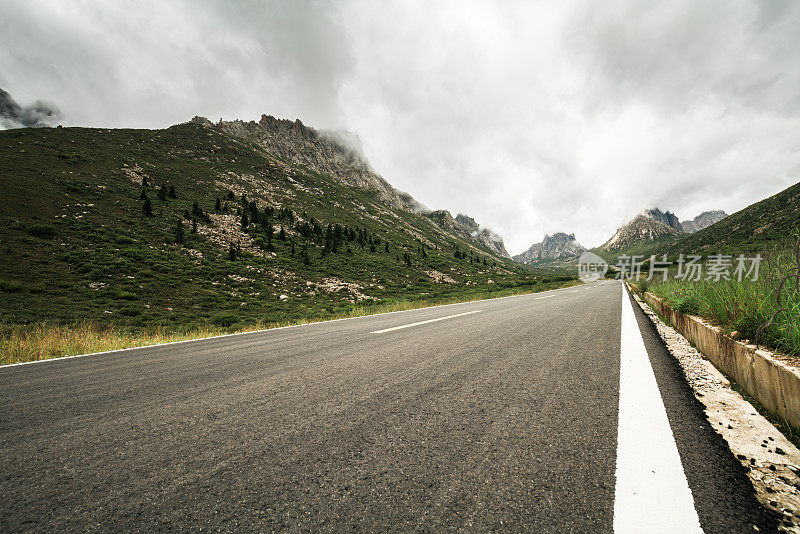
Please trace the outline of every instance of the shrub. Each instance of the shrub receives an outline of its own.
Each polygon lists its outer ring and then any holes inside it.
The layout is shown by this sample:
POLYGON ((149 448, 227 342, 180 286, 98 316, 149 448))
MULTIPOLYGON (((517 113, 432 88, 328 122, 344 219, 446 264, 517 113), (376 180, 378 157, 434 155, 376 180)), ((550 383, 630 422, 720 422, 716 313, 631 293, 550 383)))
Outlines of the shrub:
POLYGON ((0 291, 7 293, 21 292, 23 286, 17 282, 9 281, 0 279, 0 291))
POLYGON ((238 322, 238 316, 229 312, 224 313, 220 313, 212 316, 211 320, 212 324, 217 326, 228 327, 232 326, 238 322))
POLYGON ((31 235, 37 237, 45 238, 49 238, 53 237, 56 233, 56 228, 50 225, 40 224, 36 224, 29 227, 26 231, 31 235))
POLYGON ((141 310, 131 307, 128 307, 120 309, 119 314, 125 316, 130 317, 134 317, 139 315, 141 314, 141 310))

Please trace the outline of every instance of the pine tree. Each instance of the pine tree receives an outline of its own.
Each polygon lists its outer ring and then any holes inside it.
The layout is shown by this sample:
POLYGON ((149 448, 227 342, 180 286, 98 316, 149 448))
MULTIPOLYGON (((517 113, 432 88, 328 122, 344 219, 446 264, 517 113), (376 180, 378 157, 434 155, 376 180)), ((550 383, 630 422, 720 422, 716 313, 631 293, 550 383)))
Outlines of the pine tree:
POLYGON ((147 193, 145 189, 143 189, 140 194, 140 200, 146 200, 147 198, 147 193))
POLYGON ((241 227, 246 230, 249 225, 249 219, 247 213, 248 212, 243 212, 241 218, 241 227))
POLYGON ((157 196, 157 198, 161 201, 165 201, 167 197, 167 193, 166 186, 162 186, 159 190, 157 196))
POLYGON ((168 194, 170 198, 177 199, 177 196, 175 188, 173 185, 170 185, 168 194))
POLYGON ((290 254, 293 258, 294 256, 296 251, 295 244, 294 242, 291 242, 291 250, 290 254))
POLYGON ((144 188, 148 188, 149 186, 148 180, 146 176, 145 175, 142 179, 142 185, 144 188))
POLYGON ((227 199, 230 200, 235 200, 235 196, 233 192, 232 191, 228 191, 227 195, 227 199))
POLYGON ((215 211, 218 213, 222 211, 220 198, 217 195, 215 202, 215 211))
POLYGON ((374 244, 374 243, 370 245, 370 251, 371 253, 375 253, 376 252, 376 248, 374 244))
POLYGON ((192 233, 197 233, 197 220, 198 219, 194 218, 192 220, 192 233))
POLYGON ((304 251, 303 264, 309 266, 307 265, 311 265, 311 261, 309 256, 307 248, 304 251))
POLYGON ((232 261, 235 261, 237 257, 237 250, 236 248, 232 243, 229 248, 228 255, 228 259, 232 261))
POLYGON ((286 239, 286 234, 284 229, 285 228, 281 226, 279 234, 279 238, 281 241, 285 241, 286 239))
POLYGON ((384 253, 389 253, 389 244, 387 240, 385 243, 384 253))
POLYGON ((145 195, 145 200, 143 206, 143 212, 145 216, 152 216, 152 205, 150 200, 145 195))
POLYGON ((183 225, 181 220, 178 220, 177 223, 175 230, 175 242, 179 244, 183 244, 184 242, 184 234, 183 225))

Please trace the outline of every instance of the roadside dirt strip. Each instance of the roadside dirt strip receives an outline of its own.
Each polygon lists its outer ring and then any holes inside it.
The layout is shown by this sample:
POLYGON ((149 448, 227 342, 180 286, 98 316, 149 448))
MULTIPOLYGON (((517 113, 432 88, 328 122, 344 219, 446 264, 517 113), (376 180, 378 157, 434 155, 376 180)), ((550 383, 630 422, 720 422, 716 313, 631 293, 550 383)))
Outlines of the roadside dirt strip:
POLYGON ((636 301, 654 324, 670 352, 679 362, 687 379, 699 401, 705 405, 705 411, 711 425, 728 443, 732 452, 746 469, 759 501, 767 508, 778 512, 782 518, 780 531, 800 534, 800 450, 790 442, 744 398, 730 387, 730 382, 680 334, 662 321, 650 307, 634 294, 636 301))

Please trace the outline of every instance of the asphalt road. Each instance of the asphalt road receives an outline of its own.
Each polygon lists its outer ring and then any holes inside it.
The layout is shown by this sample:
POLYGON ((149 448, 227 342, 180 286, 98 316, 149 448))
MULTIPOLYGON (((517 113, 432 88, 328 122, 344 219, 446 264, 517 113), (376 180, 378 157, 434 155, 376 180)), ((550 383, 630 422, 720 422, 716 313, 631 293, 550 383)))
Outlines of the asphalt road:
MULTIPOLYGON (((432 308, 0 369, 0 531, 159 531, 163 530, 322 531, 498 530, 540 532, 613 532, 616 513, 650 518, 648 506, 615 512, 620 400, 621 317, 625 305, 620 282, 605 281, 573 289, 432 308)), ((649 322, 634 304, 635 315, 666 413, 684 473, 674 479, 689 485, 697 519, 705 532, 774 532, 775 521, 757 502, 741 467, 707 423, 702 409, 649 322)))

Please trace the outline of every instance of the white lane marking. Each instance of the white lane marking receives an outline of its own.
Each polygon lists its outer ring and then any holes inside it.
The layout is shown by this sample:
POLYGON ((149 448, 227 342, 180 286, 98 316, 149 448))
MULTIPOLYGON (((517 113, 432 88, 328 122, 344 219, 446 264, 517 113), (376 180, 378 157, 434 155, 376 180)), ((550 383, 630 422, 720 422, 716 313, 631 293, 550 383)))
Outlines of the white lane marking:
POLYGON ((385 315, 406 313, 429 309, 472 304, 483 302, 533 296, 539 294, 553 293, 566 290, 574 286, 568 286, 562 288, 532 293, 525 293, 513 295, 438 305, 410 309, 379 313, 321 321, 241 332, 213 336, 201 337, 184 340, 160 343, 89 353, 7 364, 0 365, 0 369, 26 365, 49 363, 86 357, 104 355, 127 351, 132 351, 170 345, 199 342, 223 338, 257 334, 294 328, 300 328, 329 323, 354 320, 385 315))
POLYGON ((543 299, 550 298, 555 295, 546 295, 548 296, 537 297, 533 300, 539 300, 543 299))
POLYGON ((614 531, 619 534, 648 532, 653 533, 702 533, 690 488, 688 484, 667 415, 633 309, 623 285, 622 293, 619 416, 614 514, 614 531))
POLYGON ((483 310, 475 310, 471 311, 453 315, 412 323, 395 327, 380 330, 371 332, 373 334, 378 334, 407 328, 421 325, 441 321, 447 319, 459 317, 476 313, 477 313, 483 310))

